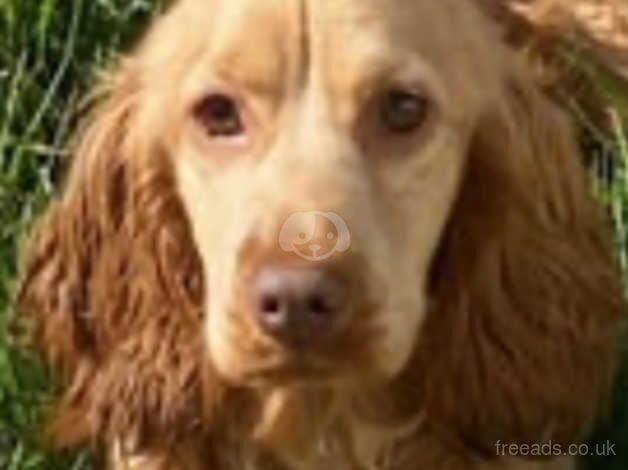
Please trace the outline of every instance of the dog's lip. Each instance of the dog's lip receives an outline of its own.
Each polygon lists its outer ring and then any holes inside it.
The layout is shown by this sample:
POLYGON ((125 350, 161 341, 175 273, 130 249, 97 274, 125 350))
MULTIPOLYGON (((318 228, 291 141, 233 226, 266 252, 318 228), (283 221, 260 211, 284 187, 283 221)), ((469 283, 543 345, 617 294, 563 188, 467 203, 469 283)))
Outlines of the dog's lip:
POLYGON ((338 369, 332 366, 326 361, 319 360, 307 355, 283 354, 265 361, 260 361, 250 366, 242 375, 245 382, 254 383, 282 383, 318 381, 322 382, 330 380, 338 373, 338 369))

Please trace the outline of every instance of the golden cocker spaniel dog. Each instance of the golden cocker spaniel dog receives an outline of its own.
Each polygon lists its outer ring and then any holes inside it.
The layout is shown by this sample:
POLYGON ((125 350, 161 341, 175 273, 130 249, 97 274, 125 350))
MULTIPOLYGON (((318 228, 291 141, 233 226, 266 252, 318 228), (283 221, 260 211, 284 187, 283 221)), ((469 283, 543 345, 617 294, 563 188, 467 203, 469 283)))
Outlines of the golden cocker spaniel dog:
POLYGON ((50 428, 59 445, 94 443, 107 455, 108 469, 271 470, 568 469, 574 460, 560 456, 527 456, 516 446, 581 443, 603 411, 613 381, 615 346, 624 305, 603 216, 590 196, 572 132, 564 116, 536 88, 519 59, 502 44, 498 29, 469 0, 179 0, 155 23, 138 50, 122 63, 77 142, 72 167, 62 193, 44 216, 26 252, 20 300, 23 313, 32 320, 34 339, 64 388, 50 428))

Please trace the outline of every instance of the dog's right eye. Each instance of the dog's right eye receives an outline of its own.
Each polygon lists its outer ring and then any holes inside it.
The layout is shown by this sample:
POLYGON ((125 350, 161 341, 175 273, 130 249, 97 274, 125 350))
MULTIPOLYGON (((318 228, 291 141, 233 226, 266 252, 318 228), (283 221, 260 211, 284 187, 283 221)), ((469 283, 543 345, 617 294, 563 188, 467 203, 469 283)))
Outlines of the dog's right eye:
POLYGON ((418 94, 401 90, 393 89, 383 96, 380 113, 382 122, 389 131, 400 134, 408 133, 417 129, 424 123, 428 116, 429 112, 429 102, 427 98, 418 94))
POLYGON ((195 117, 205 130, 210 137, 232 137, 240 135, 244 132, 244 128, 238 103, 232 98, 226 95, 220 94, 214 94, 206 97, 195 106, 194 113, 195 117))

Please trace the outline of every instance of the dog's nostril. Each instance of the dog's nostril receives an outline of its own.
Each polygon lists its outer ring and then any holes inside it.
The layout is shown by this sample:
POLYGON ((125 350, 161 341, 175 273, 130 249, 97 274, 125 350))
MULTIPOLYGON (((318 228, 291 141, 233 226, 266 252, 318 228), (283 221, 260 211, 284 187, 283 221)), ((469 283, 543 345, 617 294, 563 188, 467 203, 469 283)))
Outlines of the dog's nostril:
POLYGON ((270 295, 265 295, 261 298, 260 305, 260 312, 266 314, 276 314, 280 312, 280 302, 277 296, 272 294, 270 295))
POLYGON ((313 294, 308 301, 308 307, 310 311, 314 314, 324 315, 332 313, 332 306, 330 301, 322 294, 313 294))

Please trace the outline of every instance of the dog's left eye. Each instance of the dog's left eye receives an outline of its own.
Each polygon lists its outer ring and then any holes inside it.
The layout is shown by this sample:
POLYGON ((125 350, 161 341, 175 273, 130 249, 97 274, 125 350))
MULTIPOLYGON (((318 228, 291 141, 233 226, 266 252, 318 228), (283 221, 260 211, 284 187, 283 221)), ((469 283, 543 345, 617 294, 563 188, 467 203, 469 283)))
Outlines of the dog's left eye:
POLYGON ((391 89, 383 95, 380 110, 380 118, 383 124, 389 131, 397 133, 408 133, 417 129, 424 123, 428 116, 429 110, 429 100, 422 95, 398 89, 391 89))
POLYGON ((210 137, 233 137, 244 133, 244 128, 238 104, 234 99, 226 95, 218 94, 214 94, 206 97, 196 105, 194 112, 196 118, 204 128, 210 137))

